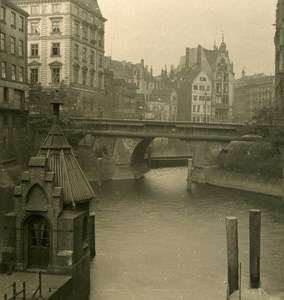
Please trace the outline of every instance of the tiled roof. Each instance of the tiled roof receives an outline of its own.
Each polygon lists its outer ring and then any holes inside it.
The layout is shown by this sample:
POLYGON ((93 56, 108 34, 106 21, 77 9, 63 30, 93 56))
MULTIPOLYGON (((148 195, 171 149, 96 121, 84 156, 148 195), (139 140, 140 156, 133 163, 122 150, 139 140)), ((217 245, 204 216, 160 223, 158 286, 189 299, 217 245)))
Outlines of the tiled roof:
POLYGON ((63 188, 63 192, 64 204, 74 204, 88 201, 95 197, 94 192, 84 174, 72 150, 72 147, 68 143, 57 121, 55 121, 51 129, 38 154, 38 157, 47 157, 47 162, 50 170, 55 173, 55 186, 63 188))

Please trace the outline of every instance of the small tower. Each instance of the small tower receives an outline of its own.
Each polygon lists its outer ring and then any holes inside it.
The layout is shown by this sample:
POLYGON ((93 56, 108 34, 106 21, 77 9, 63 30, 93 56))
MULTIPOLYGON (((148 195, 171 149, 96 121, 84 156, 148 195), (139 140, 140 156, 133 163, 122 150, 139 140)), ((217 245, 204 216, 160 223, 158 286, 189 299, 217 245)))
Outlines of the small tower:
POLYGON ((246 78, 245 77, 246 72, 245 71, 244 67, 243 66, 242 75, 242 79, 246 78))
POLYGON ((68 143, 59 124, 59 110, 61 102, 57 94, 53 99, 54 115, 53 124, 37 156, 30 159, 29 170, 22 173, 20 185, 15 187, 14 194, 14 211, 5 216, 4 233, 4 244, 3 263, 7 266, 11 265, 18 271, 41 270, 46 273, 72 275, 73 294, 72 299, 88 299, 90 288, 90 257, 95 255, 94 226, 94 215, 91 209, 95 195, 76 159, 71 147, 68 143))
POLYGON ((219 51, 224 52, 228 51, 227 50, 226 47, 226 43, 224 41, 224 33, 222 33, 222 41, 219 47, 219 51))

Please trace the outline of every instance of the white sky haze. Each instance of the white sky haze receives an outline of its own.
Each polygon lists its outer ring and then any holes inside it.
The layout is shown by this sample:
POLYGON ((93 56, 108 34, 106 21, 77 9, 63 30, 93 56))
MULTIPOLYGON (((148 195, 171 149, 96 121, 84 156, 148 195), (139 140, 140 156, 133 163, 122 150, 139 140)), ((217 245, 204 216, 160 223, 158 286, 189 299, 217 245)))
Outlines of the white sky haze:
POLYGON ((143 57, 146 65, 153 66, 154 74, 158 75, 166 64, 169 70, 171 64, 177 65, 181 56, 185 54, 185 47, 195 47, 199 44, 208 49, 212 49, 215 40, 218 47, 221 41, 223 30, 231 61, 234 62, 235 77, 239 79, 243 66, 248 76, 257 73, 274 74, 274 53, 275 14, 277 0, 171 0, 98 0, 103 16, 107 19, 105 37, 105 55, 110 56, 116 60, 126 60, 137 64, 143 57))

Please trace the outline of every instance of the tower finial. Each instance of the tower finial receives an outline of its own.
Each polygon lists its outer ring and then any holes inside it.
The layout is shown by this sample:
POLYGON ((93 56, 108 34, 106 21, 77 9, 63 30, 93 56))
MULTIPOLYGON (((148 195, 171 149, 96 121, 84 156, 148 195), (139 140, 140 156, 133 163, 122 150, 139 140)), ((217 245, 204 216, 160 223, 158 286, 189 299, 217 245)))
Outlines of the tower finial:
POLYGON ((224 31, 222 29, 222 41, 224 44, 224 31))

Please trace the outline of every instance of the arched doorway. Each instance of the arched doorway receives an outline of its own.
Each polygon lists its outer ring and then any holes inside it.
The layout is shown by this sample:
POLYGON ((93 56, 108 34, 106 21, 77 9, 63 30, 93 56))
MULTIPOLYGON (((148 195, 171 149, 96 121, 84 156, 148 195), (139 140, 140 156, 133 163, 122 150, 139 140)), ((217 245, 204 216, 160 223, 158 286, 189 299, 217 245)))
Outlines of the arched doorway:
POLYGON ((39 215, 31 216, 27 221, 28 239, 27 238, 28 248, 28 267, 37 267, 46 268, 49 262, 49 257, 50 233, 48 221, 44 217, 39 215))

